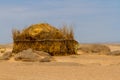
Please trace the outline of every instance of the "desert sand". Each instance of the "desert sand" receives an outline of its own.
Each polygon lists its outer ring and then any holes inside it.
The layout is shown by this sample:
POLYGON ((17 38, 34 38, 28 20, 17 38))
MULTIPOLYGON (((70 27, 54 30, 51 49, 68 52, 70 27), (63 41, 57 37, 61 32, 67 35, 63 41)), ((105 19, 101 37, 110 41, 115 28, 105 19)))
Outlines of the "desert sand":
MULTIPOLYGON (((61 56, 54 56, 54 59, 57 61, 49 62, 42 62, 44 63, 36 62, 26 62, 14 61, 14 59, 11 59, 7 61, 0 61, 0 80, 120 80, 120 56, 96 55, 95 53, 94 55, 88 54, 81 54, 83 55, 79 55, 61 56)), ((118 50, 120 50, 120 45, 119 45, 105 44, 110 47, 111 51, 118 50)))

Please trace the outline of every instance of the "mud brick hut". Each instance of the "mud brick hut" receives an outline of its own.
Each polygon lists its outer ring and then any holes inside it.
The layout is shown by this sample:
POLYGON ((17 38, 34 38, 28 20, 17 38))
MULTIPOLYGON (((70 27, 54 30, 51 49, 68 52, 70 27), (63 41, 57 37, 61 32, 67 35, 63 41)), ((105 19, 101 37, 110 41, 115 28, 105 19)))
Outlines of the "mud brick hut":
POLYGON ((63 27, 62 29, 58 29, 46 23, 42 23, 40 24, 35 24, 23 29, 22 31, 17 30, 13 30, 13 41, 14 43, 13 48, 13 52, 16 53, 23 51, 21 50, 25 50, 29 48, 30 48, 34 50, 42 51, 47 52, 51 55, 53 56, 56 55, 65 55, 76 54, 76 46, 78 43, 74 38, 73 30, 70 28, 63 27))

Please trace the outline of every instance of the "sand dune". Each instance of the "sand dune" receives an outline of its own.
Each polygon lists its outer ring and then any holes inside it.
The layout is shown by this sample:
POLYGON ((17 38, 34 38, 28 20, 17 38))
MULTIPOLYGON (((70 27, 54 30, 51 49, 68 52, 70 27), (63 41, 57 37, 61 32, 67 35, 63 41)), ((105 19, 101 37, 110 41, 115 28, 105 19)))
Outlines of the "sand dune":
MULTIPOLYGON (((120 56, 113 56, 101 55, 97 55, 81 54, 83 55, 79 55, 63 56, 56 56, 54 57, 56 61, 50 62, 41 63, 37 62, 22 62, 14 61, 14 59, 10 59, 9 61, 0 61, 0 80, 120 80, 119 73, 120 75, 120 56)), ((106 46, 109 46, 112 51, 116 50, 120 50, 120 46, 118 45, 110 45, 110 44, 106 46)))

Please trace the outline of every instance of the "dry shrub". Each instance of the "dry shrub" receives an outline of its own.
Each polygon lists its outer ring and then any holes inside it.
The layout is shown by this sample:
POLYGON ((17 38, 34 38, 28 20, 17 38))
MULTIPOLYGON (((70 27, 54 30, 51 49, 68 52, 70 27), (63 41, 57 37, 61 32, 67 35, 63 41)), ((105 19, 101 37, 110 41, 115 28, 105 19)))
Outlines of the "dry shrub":
POLYGON ((36 50, 47 52, 51 54, 49 55, 63 55, 76 54, 75 49, 76 44, 78 44, 78 42, 74 39, 74 35, 73 30, 72 28, 67 28, 67 26, 62 27, 64 28, 58 29, 46 23, 42 23, 40 24, 36 24, 32 25, 27 28, 23 29, 22 31, 16 30, 16 29, 12 31, 13 35, 13 39, 14 43, 13 48, 13 52, 17 53, 23 50, 25 50, 29 48, 33 48, 31 49, 36 50))
POLYGON ((71 25, 68 29, 68 25, 64 24, 62 28, 58 29, 62 32, 61 33, 65 34, 63 35, 66 36, 66 39, 74 39, 74 34, 73 27, 71 25))
POLYGON ((18 29, 13 29, 12 32, 13 36, 13 40, 20 40, 18 41, 23 40, 21 41, 26 40, 40 40, 43 39, 41 40, 46 39, 67 39, 71 40, 69 39, 73 40, 74 39, 74 35, 73 30, 72 28, 67 28, 67 26, 63 26, 63 28, 58 29, 46 23, 42 23, 40 24, 36 24, 32 25, 27 28, 26 28, 21 31, 17 30, 18 29))

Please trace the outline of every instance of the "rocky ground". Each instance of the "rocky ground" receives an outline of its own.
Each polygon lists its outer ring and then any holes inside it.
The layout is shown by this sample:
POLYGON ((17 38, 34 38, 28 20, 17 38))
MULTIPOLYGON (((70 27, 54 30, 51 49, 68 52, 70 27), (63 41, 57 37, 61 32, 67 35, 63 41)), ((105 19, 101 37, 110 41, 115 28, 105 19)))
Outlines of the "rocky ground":
MULTIPOLYGON (((12 57, 8 60, 0 60, 0 80, 120 80, 120 75, 119 77, 120 71, 120 58, 119 54, 120 46, 119 44, 104 44, 106 46, 100 46, 98 45, 93 49, 94 48, 89 46, 94 45, 92 44, 87 44, 87 47, 83 47, 81 46, 85 46, 83 43, 80 47, 82 47, 82 50, 79 47, 78 53, 78 55, 62 56, 53 56, 54 60, 50 62, 45 61, 41 62, 40 60, 35 62, 27 61, 27 62, 17 57, 18 59, 19 60, 15 60, 15 57, 12 57), (105 47, 104 51, 105 52, 106 50, 107 54, 102 54, 101 50, 103 50, 103 47, 105 47), (90 49, 88 49, 88 45, 89 47, 90 49), (85 52, 86 50, 87 48, 87 52, 85 52), (109 50, 110 48, 110 52, 109 50), (86 49, 83 49, 84 48, 86 49), (94 53, 91 53, 92 52, 94 53)), ((7 47, 7 50, 9 51, 12 49, 9 47, 7 47)), ((1 54, 2 55, 4 51, 3 49, 0 50, 3 50, 1 54)), ((28 57, 27 59, 29 59, 28 57)))

